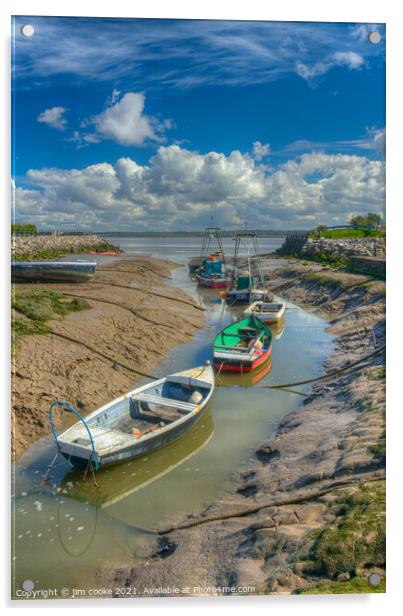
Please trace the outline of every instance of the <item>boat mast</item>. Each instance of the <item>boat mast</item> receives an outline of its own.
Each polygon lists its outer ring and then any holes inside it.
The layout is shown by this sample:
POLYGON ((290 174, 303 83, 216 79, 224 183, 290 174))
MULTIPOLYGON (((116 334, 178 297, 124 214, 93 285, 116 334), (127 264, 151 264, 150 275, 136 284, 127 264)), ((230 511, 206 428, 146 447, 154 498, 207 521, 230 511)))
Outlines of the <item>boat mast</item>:
MULTIPOLYGON (((225 276, 227 276, 227 269, 222 239, 222 235, 221 228, 219 227, 210 226, 205 228, 205 232, 203 237, 201 251, 201 260, 204 261, 207 257, 209 252, 211 241, 215 239, 222 259, 224 270, 225 276)), ((213 226, 213 216, 211 216, 211 222, 213 226)))
POLYGON ((259 279, 261 285, 264 285, 264 277, 262 267, 262 261, 260 253, 260 248, 258 242, 257 234, 255 232, 254 241, 255 256, 256 268, 258 273, 259 279))
POLYGON ((253 259, 253 264, 257 266, 260 283, 263 284, 263 275, 259 253, 259 248, 256 231, 248 231, 247 226, 247 221, 245 221, 243 230, 236 232, 235 239, 234 257, 233 260, 234 270, 233 279, 235 282, 237 275, 236 271, 237 269, 237 264, 241 242, 243 243, 246 249, 248 256, 247 258, 248 262, 248 271, 251 283, 252 283, 252 269, 251 262, 253 259), (252 249, 253 254, 251 257, 251 250, 252 249))

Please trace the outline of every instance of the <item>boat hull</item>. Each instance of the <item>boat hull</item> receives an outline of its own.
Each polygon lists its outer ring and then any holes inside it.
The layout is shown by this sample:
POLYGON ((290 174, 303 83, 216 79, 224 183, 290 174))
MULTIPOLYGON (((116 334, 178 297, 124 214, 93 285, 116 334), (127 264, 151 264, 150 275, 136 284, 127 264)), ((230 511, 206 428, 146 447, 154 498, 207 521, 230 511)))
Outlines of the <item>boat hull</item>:
POLYGON ((253 289, 251 290, 231 290, 227 292, 226 303, 231 306, 236 305, 250 304, 257 301, 264 301, 267 294, 266 290, 253 289))
POLYGON ((114 251, 90 251, 87 253, 92 255, 111 256, 119 256, 120 254, 120 252, 114 251))
POLYGON ((272 349, 271 345, 266 349, 256 353, 257 356, 250 359, 245 358, 241 359, 235 357, 231 358, 230 356, 219 358, 221 357, 214 357, 214 367, 216 371, 247 373, 254 370, 263 364, 270 358, 272 349))
POLYGON ((228 325, 216 336, 213 346, 214 367, 216 371, 245 372, 250 372, 268 360, 271 354, 272 347, 271 343, 272 337, 270 330, 265 324, 251 316, 237 321, 228 325))
POLYGON ((78 262, 21 262, 12 262, 11 272, 13 281, 43 281, 66 282, 84 282, 90 279, 95 275, 96 269, 96 262, 90 262, 86 263, 78 262))
MULTIPOLYGON (((199 413, 189 418, 189 421, 183 423, 177 426, 173 426, 171 430, 147 440, 147 442, 136 441, 130 446, 117 452, 109 453, 104 455, 100 454, 100 468, 103 468, 130 460, 164 447, 180 438, 194 426, 195 426, 204 415, 207 405, 199 413)), ((71 455, 67 452, 61 451, 62 455, 75 467, 85 471, 88 465, 88 458, 71 455)))
POLYGON ((200 257, 193 257, 189 260, 188 267, 190 273, 195 273, 202 265, 202 258, 200 257))
POLYGON ((85 421, 81 418, 57 438, 57 445, 60 453, 74 466, 81 469, 87 468, 90 460, 95 460, 96 470, 141 456, 160 448, 178 439, 194 426, 203 417, 214 390, 214 373, 209 363, 202 367, 197 367, 173 374, 137 388, 123 395, 90 414, 85 421), (138 407, 131 408, 131 401, 136 405, 138 401, 146 402, 148 412, 153 413, 149 406, 159 405, 168 408, 182 409, 178 419, 169 421, 169 413, 165 420, 161 415, 161 422, 152 422, 154 429, 149 431, 144 416, 139 420, 138 407), (177 391, 179 398, 165 397, 163 393, 164 383, 180 389, 183 384, 187 391, 205 392, 202 400, 190 403, 183 400, 177 391), (119 428, 121 418, 125 422, 135 421, 129 426, 119 428), (142 423, 141 431, 137 428, 142 423))
POLYGON ((223 278, 217 278, 217 279, 206 277, 201 275, 197 275, 196 278, 198 285, 206 288, 219 289, 225 289, 227 286, 227 279, 223 278))
POLYGON ((253 315, 263 322, 267 324, 275 324, 279 322, 284 317, 285 309, 285 303, 266 303, 258 301, 255 301, 248 309, 244 311, 244 316, 247 317, 253 315))

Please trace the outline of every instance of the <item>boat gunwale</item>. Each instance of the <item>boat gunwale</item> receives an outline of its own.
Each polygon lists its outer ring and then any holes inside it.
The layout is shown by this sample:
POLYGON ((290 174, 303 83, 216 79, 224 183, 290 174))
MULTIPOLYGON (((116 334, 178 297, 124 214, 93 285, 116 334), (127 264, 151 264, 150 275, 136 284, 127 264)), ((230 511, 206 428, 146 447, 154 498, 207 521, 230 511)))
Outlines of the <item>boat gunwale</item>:
MULTIPOLYGON (((214 372, 212 366, 204 366, 201 375, 208 371, 212 378, 203 380, 199 377, 189 376, 189 378, 202 381, 206 383, 210 382, 210 386, 207 394, 203 401, 192 411, 172 422, 138 438, 119 430, 97 426, 91 426, 97 428, 103 434, 93 435, 94 442, 99 437, 107 433, 115 433, 120 436, 127 437, 127 445, 117 444, 108 448, 96 451, 101 457, 113 454, 116 451, 132 447, 140 443, 144 443, 164 433, 167 433, 175 427, 180 426, 202 411, 207 405, 210 400, 215 388, 214 372), (129 442, 135 438, 135 441, 129 442)), ((103 412, 107 411, 111 407, 129 399, 132 395, 162 384, 171 376, 178 376, 188 371, 171 374, 134 389, 105 404, 91 413, 85 418, 87 423, 103 412)), ((67 448, 74 446, 75 450, 75 454, 86 454, 91 453, 92 449, 89 443, 87 447, 62 438, 68 436, 69 432, 76 428, 81 422, 76 422, 62 433, 58 439, 61 452, 63 452, 63 446, 67 448)))

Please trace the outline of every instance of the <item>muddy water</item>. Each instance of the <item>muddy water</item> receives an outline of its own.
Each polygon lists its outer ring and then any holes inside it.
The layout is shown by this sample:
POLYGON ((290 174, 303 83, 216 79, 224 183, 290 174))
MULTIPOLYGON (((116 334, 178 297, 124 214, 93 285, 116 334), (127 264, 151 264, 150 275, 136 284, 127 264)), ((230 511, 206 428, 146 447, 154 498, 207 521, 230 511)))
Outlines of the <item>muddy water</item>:
MULTIPOLYGON (((323 362, 333 348, 332 337, 325 331, 327 323, 315 315, 287 302, 285 326, 274 331, 272 361, 256 373, 242 377, 219 375, 216 390, 209 410, 195 427, 178 442, 152 454, 98 473, 98 488, 71 471, 67 462, 59 459, 49 483, 44 485, 39 481, 54 454, 54 442, 49 438, 42 439, 31 447, 19 461, 15 470, 13 566, 16 590, 24 580, 32 580, 37 588, 54 588, 59 589, 86 588, 94 586, 96 570, 103 566, 118 567, 143 559, 153 535, 148 532, 195 513, 233 488, 234 473, 244 465, 258 443, 272 434, 281 418, 300 404, 302 399, 297 393, 267 389, 265 385, 292 382, 320 374, 323 370, 323 362)), ((229 310, 216 292, 198 290, 184 266, 173 271, 171 284, 190 292, 206 309, 207 329, 198 331, 190 343, 175 348, 154 372, 161 375, 201 363, 211 358, 211 344, 216 332, 239 315, 239 311, 229 310)), ((152 250, 145 250, 143 245, 137 252, 159 255, 184 263, 189 255, 189 247, 180 254, 177 247, 170 255, 165 244, 159 249, 154 241, 152 250)), ((130 249, 136 253, 132 238, 130 249)))

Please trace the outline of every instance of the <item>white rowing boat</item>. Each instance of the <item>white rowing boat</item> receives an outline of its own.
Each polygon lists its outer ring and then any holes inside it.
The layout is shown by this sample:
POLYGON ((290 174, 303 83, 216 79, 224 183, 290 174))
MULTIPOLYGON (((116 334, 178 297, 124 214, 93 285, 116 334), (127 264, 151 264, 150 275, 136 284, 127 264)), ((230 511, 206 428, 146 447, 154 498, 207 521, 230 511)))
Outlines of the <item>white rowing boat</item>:
POLYGON ((252 316, 252 315, 258 318, 262 321, 266 323, 270 323, 278 321, 284 316, 285 310, 285 302, 272 302, 254 301, 244 312, 244 317, 252 316))
POLYGON ((85 469, 91 461, 95 469, 127 460, 162 447, 179 438, 200 419, 214 391, 214 372, 208 362, 203 366, 172 374, 135 389, 96 410, 84 419, 73 409, 64 403, 52 403, 50 420, 59 451, 74 466, 85 469), (81 419, 58 437, 55 432, 52 416, 52 407, 57 404, 74 412, 81 419))

